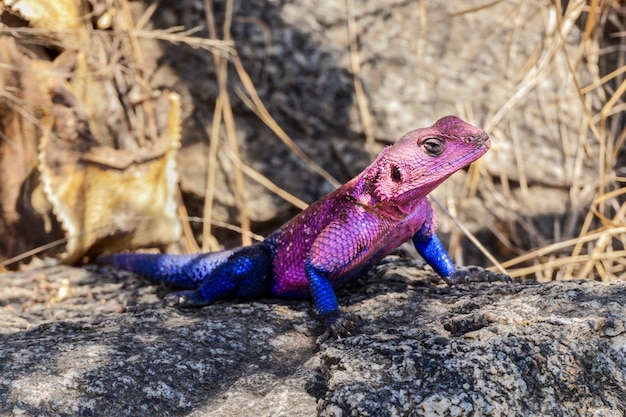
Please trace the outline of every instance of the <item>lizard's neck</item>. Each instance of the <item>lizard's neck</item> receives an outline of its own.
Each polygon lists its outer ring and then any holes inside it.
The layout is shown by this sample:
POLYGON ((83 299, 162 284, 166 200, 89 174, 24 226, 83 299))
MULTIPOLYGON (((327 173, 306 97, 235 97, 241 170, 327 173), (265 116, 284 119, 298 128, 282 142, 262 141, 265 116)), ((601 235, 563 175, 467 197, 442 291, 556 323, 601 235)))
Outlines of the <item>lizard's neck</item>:
POLYGON ((425 188, 393 198, 384 199, 377 195, 375 183, 365 176, 359 176, 345 185, 349 187, 348 193, 355 203, 363 207, 367 210, 374 212, 382 216, 398 221, 402 220, 419 209, 426 200, 426 194, 431 190, 425 188))

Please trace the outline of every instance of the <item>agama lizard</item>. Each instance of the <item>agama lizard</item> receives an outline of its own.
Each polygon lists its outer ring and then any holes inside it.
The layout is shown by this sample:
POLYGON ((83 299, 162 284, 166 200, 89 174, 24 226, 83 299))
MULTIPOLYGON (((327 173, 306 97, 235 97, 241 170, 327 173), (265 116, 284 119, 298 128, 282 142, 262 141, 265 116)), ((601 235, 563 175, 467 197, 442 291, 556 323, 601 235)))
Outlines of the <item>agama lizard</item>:
POLYGON ((306 209, 261 242, 251 246, 204 254, 182 255, 124 253, 101 256, 98 261, 188 289, 167 294, 164 304, 188 307, 203 306, 233 295, 242 298, 259 298, 270 296, 291 299, 312 297, 325 328, 322 340, 332 335, 346 335, 353 324, 340 311, 333 287, 360 276, 409 238, 423 259, 450 285, 475 279, 507 279, 507 276, 477 268, 457 268, 435 233, 437 222, 435 213, 426 196, 453 173, 473 162, 487 152, 491 144, 486 133, 454 116, 448 116, 437 121, 433 126, 409 132, 393 145, 385 148, 371 165, 360 174, 306 209))

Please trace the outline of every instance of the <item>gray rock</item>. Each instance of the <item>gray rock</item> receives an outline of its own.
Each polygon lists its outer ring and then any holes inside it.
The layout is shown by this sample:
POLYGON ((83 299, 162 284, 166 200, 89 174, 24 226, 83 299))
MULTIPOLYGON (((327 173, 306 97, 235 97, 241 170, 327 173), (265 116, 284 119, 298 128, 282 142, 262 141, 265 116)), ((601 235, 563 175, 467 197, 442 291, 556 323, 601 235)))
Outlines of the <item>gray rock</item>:
POLYGON ((321 329, 310 301, 292 302, 271 299, 248 302, 226 301, 194 311, 160 307, 159 298, 168 290, 128 273, 93 267, 78 268, 60 267, 0 275, 0 415, 17 416, 183 415, 198 416, 544 416, 622 416, 626 409, 626 282, 608 284, 586 281, 541 284, 525 281, 508 285, 479 283, 451 288, 433 281, 434 275, 412 260, 391 256, 366 277, 337 291, 343 309, 361 318, 353 336, 327 342, 317 350, 314 342, 321 329))

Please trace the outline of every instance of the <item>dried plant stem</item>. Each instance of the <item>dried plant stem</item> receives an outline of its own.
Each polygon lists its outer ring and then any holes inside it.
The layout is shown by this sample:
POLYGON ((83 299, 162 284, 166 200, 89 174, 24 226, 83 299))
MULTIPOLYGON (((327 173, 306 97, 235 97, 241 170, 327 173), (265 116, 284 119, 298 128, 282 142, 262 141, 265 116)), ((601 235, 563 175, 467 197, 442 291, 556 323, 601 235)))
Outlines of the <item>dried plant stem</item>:
POLYGON ((10 258, 0 261, 0 268, 8 266, 15 263, 19 262, 28 258, 44 252, 51 249, 67 244, 69 238, 62 238, 57 240, 56 240, 24 252, 20 254, 10 258))
POLYGON ((508 268, 519 264, 525 262, 537 259, 562 250, 571 246, 597 240, 603 236, 615 236, 626 233, 626 226, 613 228, 593 233, 585 236, 554 243, 501 263, 503 267, 508 268))
MULTIPOLYGON (((233 112, 227 86, 227 75, 228 61, 224 59, 217 53, 213 52, 213 58, 216 70, 220 98, 222 107, 223 119, 227 138, 232 151, 236 159, 240 161, 239 145, 237 139, 233 112)), ((241 227, 244 232, 250 232, 250 221, 247 212, 247 208, 244 197, 245 191, 245 186, 243 173, 239 167, 235 166, 233 174, 235 183, 235 203, 239 213, 241 227)), ((205 14, 208 29, 212 39, 217 39, 217 34, 213 12, 213 7, 212 0, 204 0, 205 14)), ((223 33, 224 39, 230 41, 230 28, 232 16, 233 4, 232 0, 226 1, 226 16, 223 33)), ((248 233, 242 234, 242 246, 250 245, 252 241, 248 233)))
POLYGON ((194 234, 188 219, 189 217, 188 212, 183 200, 182 193, 179 187, 177 189, 177 197, 178 203, 177 212, 182 225, 184 240, 185 249, 186 253, 197 253, 200 249, 194 237, 194 234))
MULTIPOLYGON (((199 27, 186 30, 182 27, 177 26, 166 29, 156 29, 146 30, 137 28, 126 30, 99 30, 95 29, 88 31, 92 35, 120 38, 132 36, 137 38, 161 40, 175 44, 183 43, 195 49, 202 49, 217 53, 225 57, 229 56, 232 52, 234 43, 230 41, 189 36, 199 31, 199 27)), ((80 33, 80 29, 54 30, 35 28, 21 27, 17 28, 9 27, 0 27, 0 34, 24 38, 31 38, 35 39, 45 36, 51 37, 44 42, 38 39, 38 42, 50 46, 63 46, 57 42, 52 38, 57 37, 66 39, 69 37, 78 37, 80 33)))
MULTIPOLYGON (((618 154, 615 145, 620 144, 624 135, 620 134, 615 143, 610 139, 607 127, 608 117, 614 113, 614 109, 626 90, 626 81, 622 81, 617 89, 603 105, 599 113, 599 122, 597 127, 593 122, 594 118, 590 114, 587 94, 611 80, 619 76, 626 70, 624 66, 615 70, 583 89, 578 83, 574 66, 564 48, 568 66, 576 84, 579 97, 588 120, 588 126, 598 141, 597 186, 596 197, 592 203, 579 232, 580 241, 574 246, 570 258, 577 259, 583 250, 583 238, 589 233, 595 219, 599 219, 606 228, 610 228, 620 224, 621 208, 613 219, 607 219, 605 214, 607 201, 623 193, 620 189, 606 194, 605 190, 611 187, 611 175, 612 167, 618 154)), ((605 233, 598 237, 590 250, 590 256, 576 274, 577 278, 585 278, 590 276, 594 267, 603 281, 608 279, 606 267, 598 261, 598 256, 605 251, 610 251, 611 237, 605 233)), ((601 18, 598 12, 604 7, 596 0, 592 0, 588 9, 588 13, 582 44, 592 51, 597 49, 589 46, 598 40, 592 39, 592 34, 601 18)), ((566 265, 565 272, 566 277, 574 276, 574 262, 566 265)), ((595 57, 593 61, 598 62, 598 56, 592 52, 588 55, 595 57)), ((555 1, 556 12, 560 11, 560 3, 555 1)), ((599 92, 603 98, 604 91, 600 90, 599 92)), ((562 24, 558 19, 559 26, 562 24)))
POLYGON ((507 274, 508 273, 502 265, 485 247, 464 225, 453 216, 451 214, 433 195, 429 196, 430 200, 434 202, 459 228, 482 253, 492 262, 496 269, 502 273, 507 274))
POLYGON ((215 194, 215 189, 217 166, 217 153, 219 146, 220 129, 222 116, 222 105, 221 96, 218 96, 215 104, 215 108, 213 116, 213 121, 209 135, 210 139, 209 146, 209 153, 207 167, 207 176, 205 194, 205 198, 203 210, 203 217, 208 220, 203 223, 202 246, 202 252, 218 250, 218 246, 216 241, 213 237, 211 231, 213 211, 213 205, 215 194))
POLYGON ((488 3, 475 7, 473 7, 449 14, 450 17, 455 17, 463 15, 477 12, 494 6, 502 2, 504 0, 495 0, 488 3))
POLYGON ((361 76, 361 69, 357 43, 358 31, 355 15, 355 9, 354 0, 346 0, 348 37, 349 41, 350 55, 350 59, 353 76, 356 100, 361 122, 365 135, 366 140, 365 145, 365 149, 368 153, 372 161, 376 158, 377 152, 375 145, 375 137, 372 117, 369 108, 369 101, 365 93, 361 76))
POLYGON ((598 88, 601 87, 608 82, 622 74, 626 73, 626 66, 621 66, 623 67, 618 68, 610 73, 597 80, 589 85, 580 89, 580 93, 584 95, 589 93, 598 88))
MULTIPOLYGON (((180 146, 182 135, 182 112, 180 96, 174 93, 168 93, 168 99, 169 109, 167 122, 168 128, 168 132, 170 136, 170 144, 176 144, 177 147, 180 146)), ((176 191, 176 197, 178 201, 177 206, 178 215, 182 225, 185 248, 187 253, 195 253, 200 250, 194 236, 192 228, 187 219, 188 215, 187 209, 184 203, 180 187, 177 184, 176 191)))
POLYGON ((317 173, 335 187, 339 187, 341 183, 303 152, 298 146, 277 123, 273 118, 261 100, 251 79, 237 54, 233 55, 232 60, 239 77, 248 95, 247 97, 239 90, 236 91, 238 95, 244 102, 285 144, 292 152, 306 164, 308 168, 317 173))
MULTIPOLYGON (((623 212, 626 210, 626 204, 621 207, 616 214, 613 219, 606 219, 601 211, 593 209, 600 206, 601 203, 607 200, 613 199, 621 195, 626 194, 626 188, 621 188, 605 194, 595 199, 592 205, 592 210, 590 210, 588 218, 594 215, 601 219, 608 229, 609 230, 614 230, 615 225, 621 224, 620 219, 624 214, 623 212)), ((578 278, 586 277, 590 274, 591 270, 595 267, 601 275, 604 273, 600 270, 601 266, 596 261, 598 255, 606 250, 612 241, 611 234, 605 233, 599 236, 591 252, 592 258, 589 259, 578 273, 578 278)), ((577 255, 580 253, 580 249, 573 251, 577 255)), ((602 276, 602 279, 606 281, 607 280, 606 276, 602 276)), ((582 245, 577 245, 577 248, 582 248, 582 245)))
MULTIPOLYGON (((539 51, 530 58, 525 75, 510 98, 503 104, 488 122, 486 125, 485 130, 489 131, 501 121, 503 117, 513 109, 518 103, 523 98, 542 80, 545 73, 550 70, 550 65, 555 55, 562 47, 564 38, 574 26, 576 20, 581 12, 585 2, 584 0, 575 0, 570 3, 567 15, 563 18, 559 19, 560 24, 549 29, 549 32, 543 42, 543 50, 539 51), (536 61, 531 64, 530 60, 536 61)), ((593 125, 591 117, 587 114, 589 124, 593 125)))
POLYGON ((308 204, 275 184, 262 174, 240 161, 233 158, 234 163, 237 164, 244 174, 278 196, 282 198, 296 207, 303 210, 307 208, 308 204))
MULTIPOLYGON (((134 124, 137 136, 137 140, 140 145, 145 146, 147 137, 155 138, 158 137, 156 123, 154 116, 154 107, 151 101, 145 100, 142 106, 132 106, 124 100, 124 105, 127 107, 126 112, 127 116, 137 120, 134 124)), ((136 36, 130 33, 126 40, 128 42, 130 49, 125 55, 132 55, 133 60, 129 62, 129 68, 137 74, 136 80, 138 80, 142 89, 142 93, 148 94, 151 90, 149 83, 144 79, 143 69, 145 66, 142 51, 136 36)), ((120 0, 121 17, 118 21, 121 25, 121 31, 132 32, 134 25, 130 8, 127 0, 120 0)))
POLYGON ((190 222, 202 223, 202 224, 210 222, 213 226, 217 226, 223 229, 229 230, 241 234, 247 234, 251 238, 257 241, 263 241, 264 237, 258 234, 256 234, 250 231, 245 232, 238 226, 212 219, 208 221, 203 217, 189 216, 186 220, 190 222))
POLYGON ((564 258, 559 258, 546 261, 534 266, 510 270, 509 271, 510 277, 518 277, 536 274, 540 272, 556 268, 559 268, 573 264, 577 264, 590 261, 597 262, 611 260, 616 260, 623 259, 626 255, 626 250, 604 253, 588 254, 575 256, 571 256, 564 258))

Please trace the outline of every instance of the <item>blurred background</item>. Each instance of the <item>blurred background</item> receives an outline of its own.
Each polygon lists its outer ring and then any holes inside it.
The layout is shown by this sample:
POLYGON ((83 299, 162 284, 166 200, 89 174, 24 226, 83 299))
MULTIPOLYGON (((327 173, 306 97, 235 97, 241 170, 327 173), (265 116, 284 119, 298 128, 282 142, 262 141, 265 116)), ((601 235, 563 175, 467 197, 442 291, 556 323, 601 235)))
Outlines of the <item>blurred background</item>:
POLYGON ((71 264, 87 262, 100 252, 152 247, 171 252, 205 251, 247 244, 263 238, 306 206, 363 170, 381 149, 412 129, 429 125, 442 116, 455 114, 489 132, 493 148, 478 163, 454 176, 432 194, 450 214, 440 211, 440 233, 457 263, 491 265, 484 253, 450 220, 449 214, 464 225, 513 276, 542 280, 589 278, 607 281, 626 278, 626 139, 624 94, 626 90, 626 5, 620 1, 448 1, 344 0, 245 1, 7 0, 0 2, 0 74, 0 269, 30 268, 58 260, 71 264))

